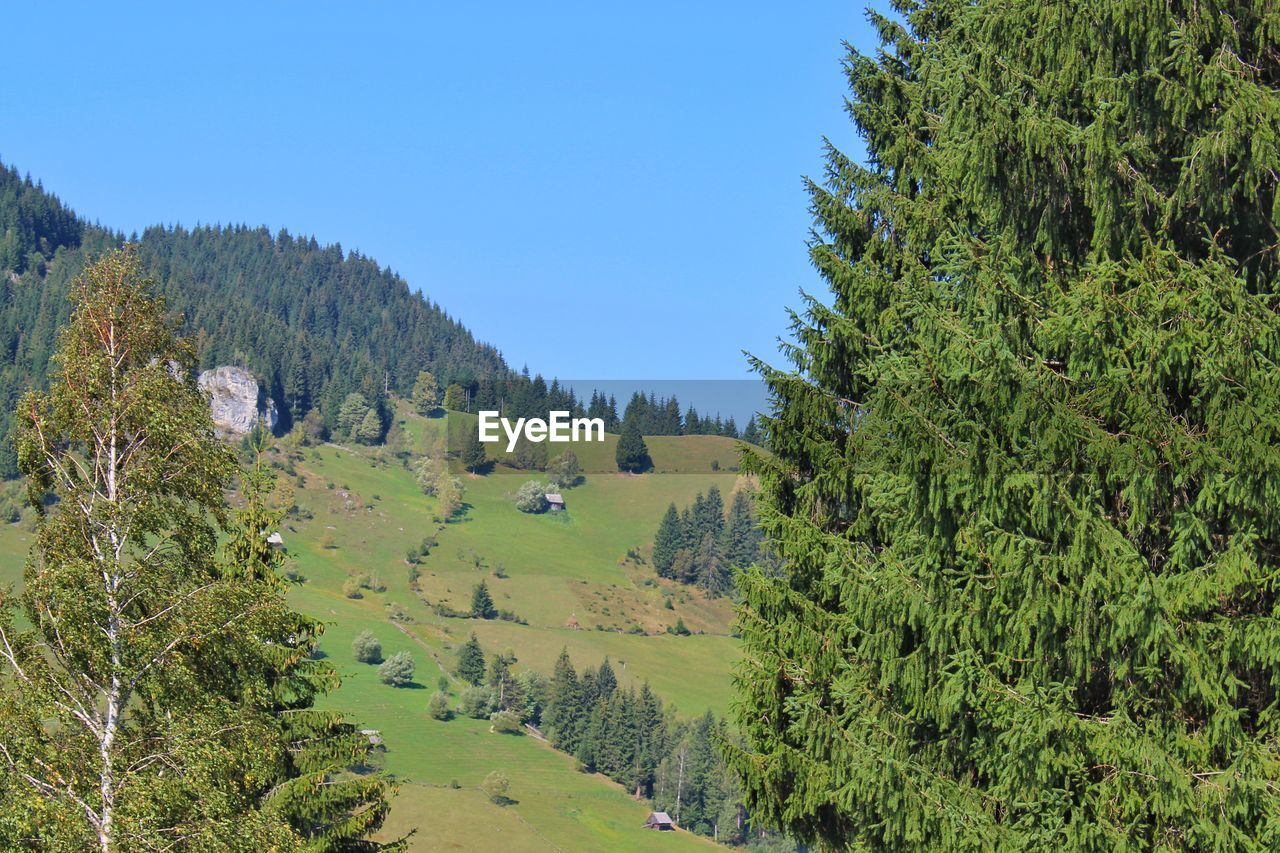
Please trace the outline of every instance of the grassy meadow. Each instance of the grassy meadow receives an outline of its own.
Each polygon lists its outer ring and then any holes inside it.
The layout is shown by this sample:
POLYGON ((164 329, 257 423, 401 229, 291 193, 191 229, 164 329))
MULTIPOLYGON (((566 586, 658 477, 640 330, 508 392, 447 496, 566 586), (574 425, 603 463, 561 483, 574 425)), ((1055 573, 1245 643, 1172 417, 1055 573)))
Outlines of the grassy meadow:
MULTIPOLYGON (((379 732, 387 748, 382 760, 401 785, 384 833, 387 838, 417 827, 412 848, 426 850, 671 850, 714 846, 705 839, 681 832, 658 834, 641 829, 648 807, 604 777, 576 772, 573 759, 530 736, 493 735, 487 721, 430 719, 426 702, 443 681, 455 702, 460 688, 450 674, 458 647, 474 630, 487 653, 514 650, 516 671, 530 667, 549 674, 557 654, 566 647, 579 670, 610 657, 622 685, 648 683, 683 716, 726 712, 730 696, 729 670, 737 654, 730 603, 655 577, 646 555, 667 504, 682 506, 714 484, 728 497, 740 484, 734 441, 713 437, 648 438, 656 471, 638 477, 611 472, 614 435, 607 444, 575 446, 587 476, 565 494, 567 511, 530 516, 516 510, 512 496, 521 483, 542 475, 497 465, 485 477, 454 470, 466 487, 463 512, 447 525, 435 520, 433 500, 423 495, 406 463, 389 448, 322 446, 273 451, 281 500, 301 508, 281 531, 293 565, 303 580, 290 593, 294 605, 329 622, 320 648, 342 674, 343 684, 322 703, 379 732), (357 663, 351 654, 352 639, 362 630, 372 630, 382 643, 384 657, 407 649, 416 661, 415 686, 395 689, 379 682, 375 666, 357 663), (434 604, 466 611, 474 584, 485 579, 499 608, 512 611, 525 623, 438 616, 434 604), (494 806, 476 787, 492 769, 509 775, 511 806, 494 806), (407 553, 430 536, 436 543, 419 563, 417 589, 411 583, 407 553), (368 575, 372 587, 353 600, 342 589, 352 573, 368 575), (694 632, 690 637, 667 633, 679 618, 694 632)), ((29 521, 0 529, 0 583, 18 581, 32 537, 29 521)), ((439 447, 447 419, 422 418, 402 408, 397 414, 401 450, 439 447)))

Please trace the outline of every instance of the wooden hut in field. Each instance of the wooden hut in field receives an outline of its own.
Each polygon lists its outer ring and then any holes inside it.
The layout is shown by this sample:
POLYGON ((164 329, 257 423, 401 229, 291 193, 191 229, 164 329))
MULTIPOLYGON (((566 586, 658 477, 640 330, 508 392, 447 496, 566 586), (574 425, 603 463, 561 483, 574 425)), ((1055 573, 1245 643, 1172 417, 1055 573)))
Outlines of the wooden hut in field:
POLYGON ((563 496, 559 493, 545 493, 545 498, 549 506, 549 509, 554 512, 565 510, 565 502, 563 496))
POLYGON ((643 827, 647 829, 652 829, 660 831, 670 831, 674 829, 674 824, 669 815, 665 812, 658 811, 656 812, 651 812, 643 827))

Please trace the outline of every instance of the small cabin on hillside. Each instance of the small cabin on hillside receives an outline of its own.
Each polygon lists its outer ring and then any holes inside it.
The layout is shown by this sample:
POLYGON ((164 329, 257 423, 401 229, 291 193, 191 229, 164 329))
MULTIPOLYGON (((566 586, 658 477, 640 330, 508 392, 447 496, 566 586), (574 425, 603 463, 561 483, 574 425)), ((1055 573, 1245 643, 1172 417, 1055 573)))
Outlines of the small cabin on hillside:
POLYGON ((670 831, 674 829, 674 823, 666 812, 651 812, 643 828, 664 831, 670 831))
POLYGON ((279 550, 284 549, 284 541, 281 533, 277 531, 270 534, 267 539, 268 544, 274 549, 279 550))
POLYGON ((557 493, 546 493, 545 496, 551 511, 561 511, 565 509, 565 501, 561 494, 557 493))

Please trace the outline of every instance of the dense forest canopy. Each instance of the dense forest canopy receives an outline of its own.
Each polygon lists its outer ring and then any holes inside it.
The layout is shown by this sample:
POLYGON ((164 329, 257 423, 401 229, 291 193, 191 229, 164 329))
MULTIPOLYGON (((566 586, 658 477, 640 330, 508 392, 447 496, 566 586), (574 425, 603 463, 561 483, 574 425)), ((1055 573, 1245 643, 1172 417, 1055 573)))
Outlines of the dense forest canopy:
MULTIPOLYGON (((360 254, 283 231, 239 226, 151 227, 132 237, 143 272, 152 279, 152 290, 184 319, 184 332, 195 339, 199 370, 228 364, 245 367, 257 376, 279 408, 283 430, 313 411, 321 415, 326 432, 348 438, 339 420, 344 401, 358 393, 377 416, 376 442, 391 424, 387 392, 410 398, 421 372, 429 373, 446 407, 474 411, 487 407, 522 417, 541 416, 554 408, 602 417, 615 432, 626 417, 637 417, 644 434, 739 434, 733 419, 698 415, 691 407, 682 418, 677 401, 635 394, 620 420, 617 402, 594 393, 589 406, 553 379, 511 371, 496 348, 480 342, 460 323, 390 270, 360 254)), ((124 235, 84 221, 55 197, 11 167, 0 166, 0 478, 17 475, 10 436, 10 412, 23 389, 42 386, 58 329, 69 316, 69 284, 88 261, 127 241, 124 235)), ((753 422, 744 438, 759 440, 753 422)))
MULTIPOLYGON (((359 254, 282 232, 273 235, 263 227, 151 227, 134 239, 143 272, 153 279, 153 292, 165 297, 170 310, 184 315, 186 332, 195 338, 200 369, 235 363, 255 372, 279 406, 285 427, 315 409, 334 427, 342 401, 354 391, 381 402, 386 389, 408 397, 419 370, 430 370, 443 382, 475 383, 480 377, 504 377, 511 374, 497 349, 476 341, 469 331, 388 269, 359 254)), ((15 476, 8 414, 24 388, 42 385, 57 331, 69 316, 68 286, 88 260, 125 241, 124 236, 84 222, 52 195, 11 168, 0 168, 0 430, 0 476, 15 476)))

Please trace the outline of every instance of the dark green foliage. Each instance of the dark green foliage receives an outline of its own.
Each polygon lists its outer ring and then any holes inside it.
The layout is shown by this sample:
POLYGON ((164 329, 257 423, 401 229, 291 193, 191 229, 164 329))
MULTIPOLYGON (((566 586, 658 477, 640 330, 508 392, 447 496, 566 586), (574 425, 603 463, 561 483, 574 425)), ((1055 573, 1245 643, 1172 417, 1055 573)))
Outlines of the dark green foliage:
POLYGON ((681 827, 700 834, 716 836, 721 842, 740 843, 747 837, 746 814, 741 805, 741 791, 720 754, 718 745, 729 740, 727 726, 708 712, 693 722, 678 725, 671 735, 669 750, 657 767, 654 800, 656 807, 669 813, 681 827))
POLYGON ((753 808, 807 840, 874 849, 1271 849, 1279 840, 1280 641, 1275 580, 1280 546, 1280 308, 1276 292, 1280 71, 1275 8, 1267 4, 1012 2, 897 4, 901 19, 874 18, 886 44, 876 57, 850 56, 851 113, 870 152, 866 169, 831 148, 826 183, 810 187, 819 232, 810 256, 833 290, 794 318, 793 373, 763 368, 774 402, 764 426, 772 456, 750 462, 762 479, 761 521, 789 573, 744 579, 738 717, 746 749, 729 752, 753 808))
POLYGON ((752 496, 745 490, 740 490, 735 493, 723 531, 721 542, 722 557, 729 566, 744 568, 757 562, 761 555, 761 546, 763 538, 755 515, 752 496))
POLYGON ((531 442, 522 435, 517 441, 514 451, 506 461, 511 467, 521 470, 541 470, 547 468, 548 452, 548 444, 544 442, 531 442))
POLYGON ((599 418, 605 422, 607 432, 616 432, 620 422, 616 400, 612 396, 606 397, 597 391, 593 391, 592 397, 586 411, 587 416, 591 418, 599 418))
POLYGON ((617 679, 613 669, 609 662, 607 655, 596 673, 595 686, 597 698, 608 698, 617 688, 617 679))
POLYGON ((460 457, 463 467, 471 473, 480 473, 486 470, 489 464, 485 446, 480 440, 477 430, 467 429, 460 452, 460 457))
POLYGON ((741 803, 741 793, 716 748, 730 737, 723 720, 719 722, 709 713, 693 723, 677 723, 670 711, 645 683, 638 693, 632 688, 620 688, 607 660, 598 671, 586 670, 579 680, 567 653, 563 651, 555 666, 549 699, 543 714, 543 727, 553 746, 576 756, 585 771, 603 773, 623 785, 638 798, 653 797, 657 808, 684 815, 682 827, 706 835, 717 835, 723 841, 742 842, 750 825, 741 803))
POLYGON ((415 670, 415 664, 410 653, 406 651, 395 653, 378 667, 378 677, 384 683, 396 687, 403 687, 412 683, 415 670))
POLYGON ((571 754, 575 753, 585 726, 585 710, 583 706, 581 686, 575 670, 566 650, 562 650, 553 669, 547 706, 542 715, 543 726, 550 741, 556 748, 571 754))
POLYGON ((705 495, 699 493, 691 506, 682 513, 677 512, 674 504, 670 505, 660 524, 653 548, 654 568, 658 575, 702 587, 709 595, 716 596, 731 591, 733 573, 759 563, 772 568, 775 562, 769 553, 762 549, 762 534, 756 519, 751 496, 744 490, 736 491, 726 523, 723 500, 717 487, 712 486, 705 495))
POLYGON ((536 726, 543 725, 542 716, 550 701, 551 689, 551 681, 545 674, 532 670, 526 670, 519 675, 519 686, 523 699, 523 715, 526 720, 536 726))
MULTIPOLYGON (((467 330, 389 271, 363 256, 305 238, 238 226, 226 228, 148 228, 137 242, 137 258, 172 311, 181 313, 197 347, 197 369, 240 363, 265 380, 264 392, 278 403, 285 428, 318 410, 327 428, 335 431, 339 407, 350 392, 362 392, 384 425, 390 422, 383 387, 407 396, 424 367, 440 377, 504 377, 510 374, 496 349, 476 342, 467 330)), ((0 476, 13 477, 18 472, 8 437, 10 411, 25 388, 43 386, 57 328, 67 318, 69 285, 90 257, 121 245, 124 236, 79 221, 51 195, 0 166, 0 343, 4 343, 0 366, 0 476)))
POLYGON ((470 685, 479 685, 483 683, 485 678, 485 656, 474 631, 467 642, 459 648, 456 675, 470 685))
POLYGON ((23 273, 30 267, 38 268, 62 250, 80 246, 84 228, 73 212, 67 208, 54 196, 45 192, 39 183, 33 183, 29 177, 22 178, 15 168, 0 164, 0 273, 23 273))
POLYGON ((660 524, 655 540, 652 557, 655 570, 660 577, 673 578, 672 569, 675 557, 683 542, 683 534, 680 523, 680 518, 675 504, 671 503, 660 524))
POLYGON ((482 580, 474 586, 470 610, 471 618, 492 619, 498 617, 498 611, 494 604, 486 582, 482 580))
POLYGON ((628 473, 641 473, 652 467, 652 461, 645 443, 635 420, 627 420, 624 425, 616 447, 616 460, 619 470, 628 473))
POLYGON ((733 418, 723 419, 718 414, 713 418, 709 416, 700 416, 696 409, 691 406, 682 418, 677 397, 660 398, 651 393, 646 396, 636 391, 626 407, 622 421, 635 420, 643 435, 716 435, 738 438, 739 434, 733 418))
MULTIPOLYGON (((340 851, 380 847, 366 838, 382 827, 394 789, 384 774, 367 772, 373 746, 366 735, 339 714, 313 708, 316 699, 340 685, 336 668, 314 656, 325 623, 293 612, 287 620, 256 634, 264 666, 259 676, 269 698, 263 706, 279 720, 283 741, 289 746, 273 780, 264 780, 264 806, 281 814, 304 840, 308 851, 340 851)), ((286 560, 282 552, 271 546, 267 538, 283 522, 283 512, 267 508, 266 502, 275 483, 259 455, 253 468, 242 476, 245 506, 237 512, 225 545, 226 571, 252 578, 265 587, 259 598, 283 587, 277 579, 286 560)), ((242 680, 254 673, 247 658, 236 656, 235 665, 242 680)), ((382 656, 379 642, 370 635, 374 662, 382 656)))

